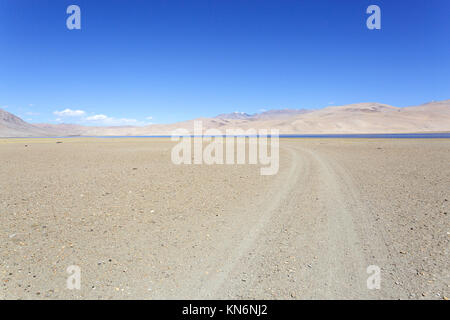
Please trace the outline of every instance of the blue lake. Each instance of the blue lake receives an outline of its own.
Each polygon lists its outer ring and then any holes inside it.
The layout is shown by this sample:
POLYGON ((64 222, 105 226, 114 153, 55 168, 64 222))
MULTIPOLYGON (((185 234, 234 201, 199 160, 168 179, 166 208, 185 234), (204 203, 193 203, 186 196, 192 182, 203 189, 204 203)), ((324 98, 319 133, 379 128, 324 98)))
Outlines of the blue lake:
MULTIPOLYGON (((409 133, 387 134, 306 134, 280 135, 280 138, 373 138, 382 139, 386 138, 401 139, 437 139, 450 138, 450 132, 446 133, 409 133)), ((35 138, 55 138, 59 139, 66 138, 170 138, 170 135, 161 135, 157 136, 74 136, 52 137, 32 137, 35 138)), ((197 136, 191 135, 192 138, 197 136)), ((206 138, 210 136, 205 135, 206 138)), ((30 137, 24 137, 27 138, 32 138, 30 137)))

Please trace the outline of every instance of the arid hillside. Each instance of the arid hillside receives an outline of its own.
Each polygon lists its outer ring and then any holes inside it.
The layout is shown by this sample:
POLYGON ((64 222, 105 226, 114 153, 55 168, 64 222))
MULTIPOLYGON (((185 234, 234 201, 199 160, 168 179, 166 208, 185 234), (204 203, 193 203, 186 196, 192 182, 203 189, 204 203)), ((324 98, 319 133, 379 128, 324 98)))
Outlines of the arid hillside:
POLYGON ((425 132, 450 132, 450 100, 422 104, 421 105, 401 108, 379 103, 362 103, 329 107, 317 110, 273 110, 251 115, 243 113, 222 114, 213 118, 201 118, 170 124, 156 124, 138 127, 128 126, 98 127, 69 124, 29 124, 18 117, 0 109, 0 137, 57 136, 137 136, 170 135, 177 129, 181 128, 186 129, 193 133, 195 121, 202 121, 202 129, 205 130, 213 128, 225 133, 227 129, 278 129, 281 134, 340 134, 363 133, 402 133, 425 132))

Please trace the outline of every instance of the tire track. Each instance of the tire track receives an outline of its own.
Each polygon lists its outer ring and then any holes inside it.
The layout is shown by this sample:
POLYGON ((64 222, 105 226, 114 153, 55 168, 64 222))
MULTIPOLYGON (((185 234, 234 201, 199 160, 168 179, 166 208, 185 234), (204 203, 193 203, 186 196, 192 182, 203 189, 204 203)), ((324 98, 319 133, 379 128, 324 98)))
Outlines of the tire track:
MULTIPOLYGON (((236 241, 234 241, 235 248, 233 249, 233 253, 229 256, 225 264, 221 265, 220 272, 208 278, 206 282, 202 286, 196 299, 203 299, 214 298, 222 294, 218 292, 221 287, 230 277, 232 270, 236 268, 240 259, 247 254, 258 239, 264 236, 260 234, 267 229, 267 225, 272 218, 274 213, 290 192, 295 186, 301 173, 301 169, 300 160, 297 153, 293 150, 289 148, 287 151, 291 157, 290 166, 286 174, 287 179, 282 186, 278 186, 279 192, 275 193, 273 198, 263 204, 256 207, 245 208, 248 210, 258 210, 261 214, 257 223, 251 226, 242 226, 244 230, 241 234, 245 235, 236 246, 236 241)), ((246 215, 245 210, 239 214, 246 215)))
MULTIPOLYGON (((340 176, 341 172, 323 156, 303 146, 289 142, 287 147, 292 155, 292 161, 298 162, 292 166, 288 183, 273 205, 267 209, 258 228, 259 232, 251 234, 238 250, 233 262, 227 266, 227 271, 216 285, 211 296, 222 298, 316 298, 320 299, 351 298, 374 298, 381 293, 368 290, 366 286, 367 277, 366 268, 373 263, 366 261, 364 251, 367 247, 360 233, 360 224, 354 217, 365 216, 364 208, 355 197, 356 187, 340 176), (354 212, 356 207, 361 212, 354 212)), ((373 235, 378 246, 377 235, 373 235)), ((362 219, 362 223, 366 223, 368 219, 362 219)))

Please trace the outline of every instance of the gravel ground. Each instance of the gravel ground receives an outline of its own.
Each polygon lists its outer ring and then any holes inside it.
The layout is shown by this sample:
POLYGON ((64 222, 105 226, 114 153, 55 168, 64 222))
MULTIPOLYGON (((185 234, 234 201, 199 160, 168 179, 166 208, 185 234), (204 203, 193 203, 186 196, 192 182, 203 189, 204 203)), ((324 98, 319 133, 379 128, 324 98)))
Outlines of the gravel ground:
POLYGON ((276 176, 260 176, 260 165, 173 165, 169 158, 174 143, 165 139, 114 139, 73 138, 67 139, 0 139, 0 277, 0 299, 163 299, 188 298, 343 299, 443 299, 450 296, 449 280, 450 264, 448 256, 450 229, 448 214, 450 207, 450 140, 354 139, 285 139, 280 142, 280 170, 276 176), (72 265, 81 267, 81 290, 70 290, 66 288, 67 267, 72 265), (368 265, 378 265, 381 270, 381 289, 369 290, 366 285, 368 265))

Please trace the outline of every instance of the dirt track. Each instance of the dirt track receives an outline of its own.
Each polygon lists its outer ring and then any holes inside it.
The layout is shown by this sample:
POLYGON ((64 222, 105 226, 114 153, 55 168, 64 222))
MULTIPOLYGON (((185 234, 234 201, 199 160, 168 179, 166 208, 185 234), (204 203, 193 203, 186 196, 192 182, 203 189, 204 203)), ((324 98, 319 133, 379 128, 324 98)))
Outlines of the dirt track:
POLYGON ((171 142, 152 140, 67 140, 57 146, 52 139, 45 141, 20 141, 0 144, 0 155, 4 160, 0 173, 1 244, 0 249, 1 295, 6 298, 119 298, 258 298, 295 299, 364 298, 441 299, 449 296, 449 223, 448 219, 450 180, 450 140, 339 140, 330 139, 282 141, 280 171, 277 176, 261 177, 257 166, 176 166, 170 163, 171 142), (65 289, 66 268, 74 263, 82 269, 82 289, 73 291, 65 289), (381 290, 368 290, 366 267, 377 264, 381 269, 381 290))

